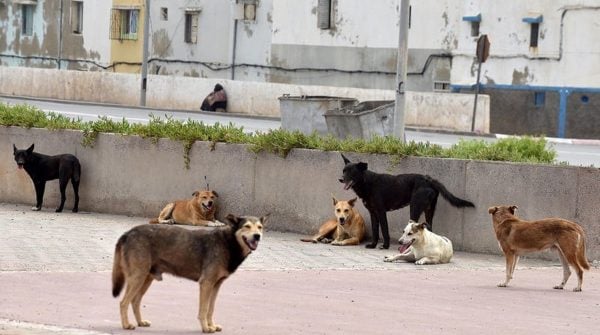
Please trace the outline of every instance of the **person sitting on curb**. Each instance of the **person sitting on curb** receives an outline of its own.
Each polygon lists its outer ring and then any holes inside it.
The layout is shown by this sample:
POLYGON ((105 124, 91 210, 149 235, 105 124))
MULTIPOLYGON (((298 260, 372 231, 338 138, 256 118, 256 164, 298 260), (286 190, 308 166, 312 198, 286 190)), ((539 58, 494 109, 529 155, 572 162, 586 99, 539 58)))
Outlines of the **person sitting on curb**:
POLYGON ((203 100, 202 104, 200 109, 204 111, 212 111, 225 112, 227 103, 227 96, 224 89, 222 85, 216 84, 213 91, 203 100))

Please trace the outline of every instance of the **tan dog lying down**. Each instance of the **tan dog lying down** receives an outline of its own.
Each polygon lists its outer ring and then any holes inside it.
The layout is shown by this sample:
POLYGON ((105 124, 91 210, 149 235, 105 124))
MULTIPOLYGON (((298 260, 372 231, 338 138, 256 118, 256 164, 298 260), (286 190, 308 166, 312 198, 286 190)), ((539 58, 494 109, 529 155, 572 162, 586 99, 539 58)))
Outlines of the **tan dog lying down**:
POLYGON ((491 207, 487 210, 492 216, 493 224, 497 239, 506 259, 506 280, 497 286, 505 288, 513 277, 514 270, 520 256, 526 253, 544 250, 551 248, 557 250, 563 269, 563 281, 554 289, 563 289, 571 274, 569 265, 575 269, 578 277, 578 285, 572 291, 581 291, 583 276, 583 270, 589 270, 590 266, 585 255, 585 234, 582 228, 576 223, 560 218, 550 218, 534 221, 524 221, 513 215, 518 206, 497 206, 491 207))
POLYGON ((426 223, 418 223, 410 220, 405 228, 402 236, 399 240, 400 245, 399 250, 400 254, 392 256, 386 256, 383 261, 390 262, 401 260, 409 262, 414 262, 419 265, 428 264, 449 263, 453 255, 453 248, 452 243, 448 238, 436 234, 428 230, 426 223))
POLYGON ((223 223, 215 219, 217 208, 216 199, 219 197, 216 191, 205 190, 203 191, 194 191, 192 199, 175 201, 166 205, 160 213, 157 219, 150 220, 149 223, 154 224, 158 223, 167 224, 181 224, 199 226, 223 226, 223 223))
POLYGON ((354 207, 357 197, 347 201, 339 201, 333 196, 333 201, 335 218, 327 221, 322 224, 317 234, 310 238, 300 239, 304 242, 311 242, 315 243, 320 242, 327 243, 331 242, 332 245, 357 245, 361 243, 365 235, 365 228, 364 219, 354 207))

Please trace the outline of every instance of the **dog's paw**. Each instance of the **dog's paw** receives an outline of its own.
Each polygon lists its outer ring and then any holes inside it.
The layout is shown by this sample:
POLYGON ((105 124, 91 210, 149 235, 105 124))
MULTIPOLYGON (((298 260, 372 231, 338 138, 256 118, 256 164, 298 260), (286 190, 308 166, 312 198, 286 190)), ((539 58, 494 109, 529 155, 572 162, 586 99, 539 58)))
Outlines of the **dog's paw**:
POLYGON ((365 244, 365 248, 370 249, 374 249, 377 245, 377 243, 370 243, 366 245, 365 244))
POLYGON ((151 326, 151 322, 147 320, 143 320, 140 322, 138 322, 138 326, 141 327, 149 327, 151 326))
POLYGON ((216 220, 213 222, 214 226, 225 226, 225 223, 218 221, 220 220, 216 220))
POLYGON ((384 262, 394 262, 395 258, 395 256, 385 256, 384 258, 384 262))
POLYGON ((135 326, 131 324, 126 324, 128 325, 122 325, 123 329, 128 330, 134 330, 135 328, 135 326))
POLYGON ((498 284, 497 283, 497 287, 507 287, 507 283, 503 282, 498 284))
POLYGON ((38 207, 34 206, 30 209, 33 211, 40 211, 41 209, 41 207, 38 207))
POLYGON ((323 243, 327 244, 332 243, 333 240, 328 238, 323 238, 319 241, 322 243, 323 243))
POLYGON ((176 223, 174 219, 170 219, 166 221, 167 224, 172 225, 176 223))
POLYGON ((581 292, 582 291, 581 287, 575 287, 573 290, 573 292, 581 292))
POLYGON ((222 331, 222 326, 217 324, 214 324, 210 326, 214 328, 216 332, 218 332, 222 331))
POLYGON ((565 287, 562 285, 557 285, 553 287, 553 289, 557 289, 561 290, 565 287))
POLYGON ((331 243, 331 245, 342 246, 343 244, 343 242, 341 241, 333 240, 331 243))
POLYGON ((207 326, 205 329, 203 326, 202 331, 204 333, 213 333, 217 331, 217 329, 213 326, 207 326))

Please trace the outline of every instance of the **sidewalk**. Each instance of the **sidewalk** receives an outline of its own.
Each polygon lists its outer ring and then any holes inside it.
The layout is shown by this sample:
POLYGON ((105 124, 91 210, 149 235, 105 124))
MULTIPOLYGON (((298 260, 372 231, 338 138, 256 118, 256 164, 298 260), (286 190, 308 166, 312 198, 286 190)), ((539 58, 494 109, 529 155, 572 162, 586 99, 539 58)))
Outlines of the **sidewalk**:
MULTIPOLYGON (((511 287, 503 289, 495 287, 504 277, 504 259, 499 256, 457 252, 450 265, 418 266, 406 263, 384 263, 383 256, 395 253, 396 244, 389 250, 370 250, 363 247, 343 247, 299 242, 299 235, 268 231, 259 247, 233 276, 225 282, 217 303, 215 318, 224 328, 223 334, 384 334, 398 333, 481 334, 591 334, 598 330, 597 316, 600 311, 600 269, 594 268, 585 274, 582 294, 570 292, 577 282, 574 273, 564 291, 550 289, 563 277, 558 262, 524 259, 516 271, 511 287)), ((0 204, 0 334, 30 335, 47 334, 85 335, 90 334, 133 334, 120 328, 118 302, 110 293, 110 274, 115 243, 120 235, 133 226, 147 222, 147 218, 87 213, 55 213, 49 208, 34 213, 25 205, 0 204)), ((143 301, 142 315, 154 322, 150 328, 138 328, 133 332, 143 334, 188 334, 200 332, 198 321, 198 288, 196 283, 166 275, 164 281, 154 283, 143 301)))

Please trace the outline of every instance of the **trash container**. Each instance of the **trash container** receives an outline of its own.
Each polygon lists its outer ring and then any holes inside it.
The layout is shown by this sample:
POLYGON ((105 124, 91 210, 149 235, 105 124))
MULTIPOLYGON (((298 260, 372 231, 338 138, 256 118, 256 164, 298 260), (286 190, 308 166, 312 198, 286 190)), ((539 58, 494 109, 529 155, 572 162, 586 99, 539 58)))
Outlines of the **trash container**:
POLYGON ((351 98, 327 96, 296 96, 284 95, 278 98, 280 102, 280 111, 282 128, 286 130, 298 130, 307 135, 311 134, 315 131, 323 136, 328 133, 327 126, 323 114, 328 110, 354 105, 358 100, 351 98))
POLYGON ((375 135, 384 136, 393 134, 393 129, 392 118, 394 111, 395 101, 391 100, 379 100, 377 101, 365 101, 349 106, 329 110, 324 114, 328 131, 331 134, 341 139, 352 138, 360 138, 368 140, 375 135))

